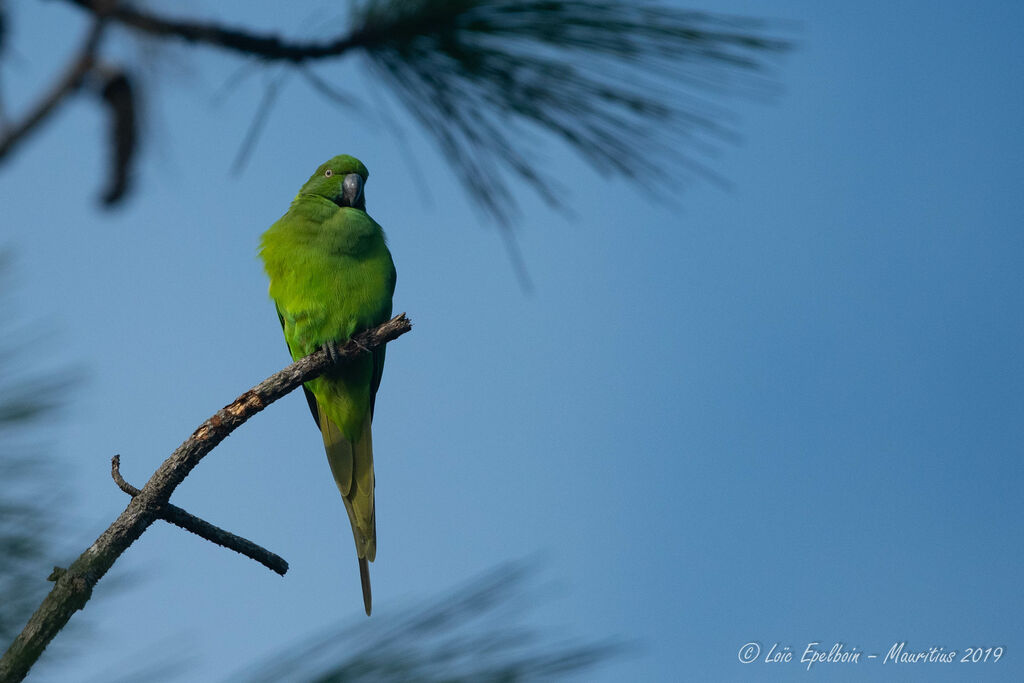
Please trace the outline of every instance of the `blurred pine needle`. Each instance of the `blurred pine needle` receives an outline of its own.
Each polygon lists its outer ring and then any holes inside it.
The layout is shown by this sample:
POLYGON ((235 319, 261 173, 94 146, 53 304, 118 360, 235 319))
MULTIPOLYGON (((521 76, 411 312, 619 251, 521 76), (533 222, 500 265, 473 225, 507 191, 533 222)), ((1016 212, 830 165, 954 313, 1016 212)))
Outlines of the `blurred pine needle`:
POLYGON ((702 146, 701 135, 723 139, 732 135, 724 112, 698 93, 732 91, 755 93, 772 83, 765 74, 766 56, 786 50, 787 42, 767 36, 765 22, 614 0, 369 0, 355 7, 351 45, 364 49, 381 81, 392 87, 403 104, 437 144, 473 199, 490 215, 506 226, 516 212, 518 191, 510 188, 505 171, 519 177, 553 206, 562 204, 560 193, 536 161, 538 131, 561 139, 600 173, 623 177, 656 193, 674 193, 681 170, 714 176, 693 153, 702 146))
POLYGON ((32 370, 36 363, 30 352, 34 340, 24 326, 17 326, 11 307, 9 261, 6 253, 0 252, 0 311, 4 324, 0 329, 0 643, 7 643, 17 635, 39 602, 52 586, 45 580, 53 564, 57 536, 58 503, 62 490, 60 477, 55 476, 51 461, 45 455, 45 420, 52 416, 66 393, 68 381, 55 374, 32 370))
POLYGON ((361 619, 354 627, 330 629, 283 650, 234 679, 248 682, 387 683, 411 682, 432 683, 509 683, 570 678, 592 670, 623 653, 624 644, 617 641, 568 641, 563 637, 554 638, 518 624, 533 596, 527 586, 532 572, 526 563, 507 563, 443 596, 425 602, 420 607, 376 614, 372 620, 361 619))

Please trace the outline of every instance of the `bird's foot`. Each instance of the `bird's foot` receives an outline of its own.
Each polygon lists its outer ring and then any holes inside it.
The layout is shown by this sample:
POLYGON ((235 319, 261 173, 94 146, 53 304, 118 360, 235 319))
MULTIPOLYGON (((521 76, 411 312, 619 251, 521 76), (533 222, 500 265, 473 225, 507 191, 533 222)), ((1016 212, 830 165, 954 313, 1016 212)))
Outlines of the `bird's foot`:
POLYGON ((341 345, 336 341, 331 341, 324 343, 322 347, 333 365, 338 364, 341 359, 341 345))

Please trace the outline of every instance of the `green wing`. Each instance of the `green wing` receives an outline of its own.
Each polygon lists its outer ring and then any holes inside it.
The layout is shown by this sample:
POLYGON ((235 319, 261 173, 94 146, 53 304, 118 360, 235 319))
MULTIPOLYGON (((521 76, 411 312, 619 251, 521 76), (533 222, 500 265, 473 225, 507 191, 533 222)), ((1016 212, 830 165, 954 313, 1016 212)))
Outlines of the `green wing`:
MULTIPOLYGON (((315 397, 308 387, 303 385, 303 391, 312 415, 318 429, 320 429, 319 407, 315 397)), ((285 331, 285 323, 284 318, 279 309, 275 306, 283 332, 285 331)), ((290 354, 291 350, 287 343, 287 339, 285 340, 290 354)))

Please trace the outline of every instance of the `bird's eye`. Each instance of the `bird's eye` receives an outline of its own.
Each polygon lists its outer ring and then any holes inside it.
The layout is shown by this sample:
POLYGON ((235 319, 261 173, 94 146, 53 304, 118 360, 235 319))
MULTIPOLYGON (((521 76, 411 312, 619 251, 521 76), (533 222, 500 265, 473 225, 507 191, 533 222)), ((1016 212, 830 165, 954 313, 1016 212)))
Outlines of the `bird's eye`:
POLYGON ((324 173, 325 177, 330 177, 334 174, 333 173, 332 169, 326 169, 324 173))

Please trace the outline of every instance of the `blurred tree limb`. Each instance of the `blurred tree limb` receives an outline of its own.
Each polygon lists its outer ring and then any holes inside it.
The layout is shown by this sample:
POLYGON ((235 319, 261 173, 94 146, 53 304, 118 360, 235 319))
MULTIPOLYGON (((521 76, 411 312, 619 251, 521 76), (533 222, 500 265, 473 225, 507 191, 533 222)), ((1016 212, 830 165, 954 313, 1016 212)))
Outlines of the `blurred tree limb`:
MULTIPOLYGON (((767 56, 788 49, 788 43, 769 34, 770 25, 763 22, 622 0, 364 0, 353 2, 348 26, 326 39, 288 38, 202 19, 168 17, 149 7, 127 2, 108 5, 106 0, 65 0, 92 15, 156 40, 171 39, 224 50, 268 64, 274 62, 294 65, 317 92, 336 103, 341 89, 327 76, 314 73, 309 65, 360 53, 366 57, 379 81, 388 86, 439 149, 477 206, 507 228, 517 209, 517 191, 509 187, 508 174, 519 178, 552 205, 560 205, 560 195, 534 158, 543 147, 532 133, 557 137, 601 173, 621 176, 645 188, 674 194, 680 173, 712 174, 690 151, 707 143, 698 137, 729 135, 722 112, 696 93, 746 90, 756 81, 763 82, 767 56)), ((110 178, 129 178, 135 137, 113 135, 110 178)), ((105 201, 112 204, 126 192, 106 193, 105 201)), ((134 107, 122 110, 123 121, 128 122, 134 107)))
POLYGON ((111 151, 108 185, 101 197, 102 204, 109 206, 117 203, 125 196, 129 188, 131 166, 135 155, 137 126, 135 100, 129 76, 122 68, 102 62, 99 56, 102 37, 108 24, 108 14, 115 0, 97 0, 92 7, 94 17, 82 43, 54 82, 24 114, 20 119, 14 122, 3 120, 0 124, 0 163, 7 159, 11 153, 54 114, 70 97, 85 87, 105 103, 111 125, 108 140, 111 151))
POLYGON ((49 88, 19 121, 12 123, 6 122, 0 132, 0 160, 5 159, 18 144, 22 142, 39 126, 45 122, 68 97, 79 89, 95 63, 96 53, 105 24, 102 19, 97 18, 92 23, 80 47, 73 56, 64 71, 49 88))
MULTIPOLYGON (((45 648, 67 623, 75 611, 82 609, 91 597, 92 589, 119 557, 157 519, 161 518, 173 491, 205 456, 233 431, 251 417, 305 382, 317 377, 332 365, 327 353, 322 349, 290 365, 243 394, 203 423, 156 471, 144 487, 134 496, 125 510, 67 570, 56 569, 52 577, 54 587, 0 660, 0 683, 22 681, 45 648)), ((339 354, 341 363, 393 340, 411 329, 411 323, 403 313, 388 322, 359 334, 342 347, 339 354)))

